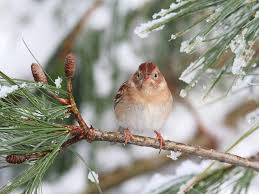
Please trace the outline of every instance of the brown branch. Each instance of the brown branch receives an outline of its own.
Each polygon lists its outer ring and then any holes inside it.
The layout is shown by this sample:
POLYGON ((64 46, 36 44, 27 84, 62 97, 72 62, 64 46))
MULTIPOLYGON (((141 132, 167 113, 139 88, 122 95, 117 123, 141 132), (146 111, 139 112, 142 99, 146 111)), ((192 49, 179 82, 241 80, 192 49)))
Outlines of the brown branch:
MULTIPOLYGON (((143 159, 139 159, 124 167, 119 167, 114 170, 110 172, 106 172, 99 174, 100 186, 101 187, 103 192, 121 184, 122 183, 132 178, 143 174, 150 173, 157 171, 163 168, 166 168, 168 165, 172 165, 176 166, 181 162, 186 159, 187 159, 188 155, 183 154, 179 157, 177 161, 172 161, 170 158, 166 157, 166 154, 160 154, 158 155, 143 159)), ((211 148, 212 144, 203 136, 206 134, 201 133, 197 133, 197 134, 192 141, 191 139, 191 144, 196 144, 211 148)), ((83 193, 88 194, 97 194, 98 192, 95 185, 94 184, 90 184, 87 188, 87 190, 83 193)))
MULTIPOLYGON (((208 159, 215 160, 231 164, 248 168, 251 168, 257 171, 259 171, 259 162, 255 161, 232 154, 219 152, 215 150, 211 149, 201 148, 203 147, 193 145, 189 145, 168 140, 165 140, 165 146, 161 149, 165 150, 174 151, 179 151, 187 154, 191 154, 197 156, 208 159)), ((122 134, 118 132, 108 132, 102 131, 95 129, 91 129, 95 136, 93 140, 92 138, 91 141, 105 141, 119 143, 124 143, 124 139, 123 134, 122 134)), ((143 136, 133 135, 133 136, 132 140, 128 143, 130 144, 147 147, 151 147, 156 149, 160 149, 160 147, 158 141, 157 143, 155 138, 152 138, 143 136)))
MULTIPOLYGON (((202 146, 190 145, 176 142, 168 140, 166 140, 165 145, 162 150, 174 151, 178 151, 182 152, 186 154, 191 154, 199 157, 208 159, 215 160, 238 166, 249 168, 259 171, 259 162, 246 158, 241 157, 233 154, 227 153, 219 152, 215 150, 201 147, 202 146)), ((92 131, 89 139, 89 133, 81 134, 80 137, 75 136, 74 138, 79 140, 74 140, 67 145, 71 145, 83 139, 85 139, 91 142, 96 141, 103 141, 117 143, 123 143, 125 142, 123 133, 117 132, 109 132, 103 131, 93 128, 88 128, 88 126, 86 130, 92 131)), ((147 137, 145 136, 133 135, 132 139, 128 143, 131 144, 146 147, 151 147, 160 150, 160 145, 155 138, 147 137)), ((71 127, 73 133, 75 133, 74 129, 78 129, 78 131, 85 131, 76 126, 71 127)))
MULTIPOLYGON (((208 159, 215 160, 238 166, 249 168, 259 171, 259 162, 247 158, 243 158, 239 156, 232 154, 219 152, 215 150, 211 149, 204 148, 200 146, 184 144, 168 140, 165 140, 165 146, 161 150, 178 151, 182 152, 186 154, 191 154, 200 157, 208 159)), ((107 132, 103 131, 93 128, 91 128, 91 135, 90 139, 87 132, 84 137, 82 133, 80 137, 75 136, 73 141, 68 143, 69 146, 80 141, 84 139, 92 141, 103 141, 117 143, 124 143, 124 137, 122 133, 118 132, 107 132)), ((147 147, 151 147, 156 149, 160 149, 160 145, 155 138, 147 137, 145 136, 133 135, 133 137, 129 143, 130 144, 147 147)), ((90 129, 87 127, 86 131, 90 129)), ((70 141, 72 140, 67 140, 70 141)))

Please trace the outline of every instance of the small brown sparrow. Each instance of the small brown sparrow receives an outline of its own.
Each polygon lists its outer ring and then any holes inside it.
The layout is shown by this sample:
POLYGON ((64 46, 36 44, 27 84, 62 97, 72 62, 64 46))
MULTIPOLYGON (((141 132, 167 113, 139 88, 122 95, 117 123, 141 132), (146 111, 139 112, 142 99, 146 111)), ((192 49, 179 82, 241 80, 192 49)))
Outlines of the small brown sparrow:
POLYGON ((118 121, 120 127, 124 129, 124 134, 125 144, 132 139, 132 135, 130 130, 137 131, 153 130, 156 134, 156 138, 160 144, 160 150, 165 144, 164 139, 158 131, 162 128, 170 113, 172 108, 172 104, 173 100, 172 95, 168 87, 165 79, 162 74, 154 63, 150 62, 145 62, 140 65, 138 69, 127 81, 122 84, 114 98, 114 108, 116 117, 118 121))

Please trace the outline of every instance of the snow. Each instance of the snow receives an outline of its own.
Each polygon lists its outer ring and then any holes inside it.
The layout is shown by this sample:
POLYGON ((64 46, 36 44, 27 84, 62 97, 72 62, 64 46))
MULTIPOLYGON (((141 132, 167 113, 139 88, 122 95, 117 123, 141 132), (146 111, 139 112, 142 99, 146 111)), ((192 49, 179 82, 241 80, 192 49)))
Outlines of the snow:
POLYGON ((253 111, 247 114, 246 118, 249 124, 254 124, 259 122, 259 108, 258 108, 253 111))
POLYGON ((87 124, 92 124, 92 125, 96 124, 93 122, 95 121, 94 119, 96 115, 95 116, 96 109, 95 111, 95 106, 91 104, 87 103, 83 103, 81 106, 81 111, 80 109, 81 113, 82 117, 83 117, 87 124))
POLYGON ((54 82, 56 87, 57 88, 61 88, 62 81, 63 81, 61 77, 58 76, 57 80, 56 78, 54 82))
POLYGON ((170 151, 170 155, 167 155, 167 157, 171 158, 173 160, 178 160, 178 157, 182 155, 182 153, 178 151, 170 151))
POLYGON ((187 96, 187 91, 185 89, 181 89, 180 94, 181 97, 184 98, 187 96))
POLYGON ((86 1, 76 0, 72 3, 67 2, 62 4, 62 9, 64 6, 66 10, 62 10, 60 4, 63 0, 50 1, 52 0, 40 1, 33 1, 29 0, 15 1, 2 0, 0 3, 0 26, 4 26, 0 32, 0 55, 1 61, 0 70, 4 70, 5 73, 12 77, 26 78, 31 77, 30 64, 35 61, 22 42, 22 37, 26 41, 33 53, 42 65, 44 66, 60 42, 68 32, 85 10, 91 3, 91 1, 86 1), (66 14, 71 10, 73 10, 73 14, 66 14), (57 13, 62 13, 58 17, 57 13), (61 18, 64 21, 60 21, 61 18), (12 55, 9 54, 11 51, 12 55))
POLYGON ((145 38, 153 31, 155 31, 163 29, 165 23, 170 20, 177 15, 177 14, 173 12, 168 14, 163 17, 149 21, 146 23, 141 24, 135 28, 134 33, 138 35, 141 38, 145 38))
MULTIPOLYGON (((64 11, 62 14, 63 22, 53 20, 53 14, 56 14, 55 9, 60 1, 41 1, 45 3, 38 5, 32 1, 26 0, 22 2, 6 1, 0 1, 0 22, 1 26, 6 26, 0 32, 0 56, 2 60, 0 69, 12 76, 27 77, 31 75, 29 66, 33 59, 23 45, 21 39, 23 36, 33 52, 39 60, 44 65, 48 58, 59 42, 64 36, 68 30, 80 16, 86 8, 86 1, 78 1, 70 8, 67 4, 69 10, 78 9, 73 11, 72 17, 69 22, 64 11), (17 19, 24 14, 27 18, 26 13, 34 14, 34 17, 24 27, 17 19), (34 10, 42 10, 35 14, 34 10), (33 7, 28 9, 27 4, 33 7), (12 57, 7 53, 12 52, 12 57), (27 6, 22 6, 25 2, 27 6)), ((241 129, 230 130, 224 126, 223 121, 227 111, 246 100, 249 93, 239 96, 230 96, 226 101, 211 105, 202 108, 196 104, 195 109, 198 110, 199 116, 206 129, 218 139, 220 139, 220 145, 222 150, 241 135, 247 128, 247 120, 241 129)), ((147 157, 151 155, 157 154, 157 150, 150 148, 145 148, 134 146, 125 147, 113 145, 99 147, 94 155, 98 165, 104 171, 109 171, 129 164, 135 159, 147 157)), ((187 142, 195 136, 196 132, 197 123, 193 115, 187 109, 174 102, 174 109, 162 131, 162 135, 168 139, 181 142, 187 142)), ((81 164, 76 164, 56 181, 43 184, 43 193, 81 193, 86 188, 87 176, 81 164)), ((141 192, 133 192, 138 189, 143 189, 143 184, 146 183, 150 186, 152 182, 154 187, 175 176, 192 172, 197 173, 199 168, 202 170, 204 166, 198 168, 199 164, 189 161, 178 167, 177 173, 173 175, 174 170, 168 172, 160 171, 150 179, 150 174, 147 176, 135 177, 122 185, 119 193, 143 193, 141 192)), ((116 45, 112 49, 115 54, 115 59, 120 72, 119 79, 125 80, 131 72, 135 71, 138 65, 144 61, 134 50, 133 44, 130 41, 116 42, 116 45)), ((117 91, 113 91, 112 70, 112 64, 107 64, 105 55, 101 61, 97 61, 94 71, 95 84, 97 87, 97 92, 99 96, 106 96, 117 91)), ((112 114, 113 111, 110 105, 99 118, 95 115, 95 104, 84 103, 81 107, 83 117, 87 119, 87 123, 95 124, 102 129, 117 129, 115 120, 112 114)), ((89 26, 92 30, 105 30, 110 24, 112 15, 109 6, 102 6, 90 17, 89 26)), ((246 140, 239 145, 233 152, 243 156, 248 156, 258 151, 257 142, 258 142, 259 132, 256 132, 246 140)), ((127 13, 131 10, 144 6, 147 1, 134 0, 133 4, 125 0, 119 2, 119 11, 127 13)), ((189 84, 194 77, 189 76, 199 68, 197 62, 191 64, 187 74, 182 76, 182 80, 189 84)), ((195 46, 196 42, 203 41, 202 37, 197 37, 195 44, 190 46, 188 41, 182 50, 191 52, 191 47, 195 46)), ((244 49, 241 35, 237 41, 240 45, 233 45, 232 49, 238 53, 237 47, 244 49)), ((249 189, 257 193, 258 189, 258 175, 249 189)), ((249 82, 249 78, 237 81, 236 86, 246 86, 249 82)), ((190 103, 194 103, 201 96, 195 96, 190 92, 189 96, 190 103)), ((257 110, 247 115, 247 119, 252 121, 254 116, 257 114, 257 110)), ((236 58, 236 63, 247 63, 247 58, 236 58)), ((240 73, 243 69, 238 67, 234 72, 240 73)), ((17 87, 28 87, 31 85, 22 84, 17 87)), ((91 147, 84 145, 82 149, 84 153, 86 148, 91 147)), ((254 16, 258 19, 258 10, 254 16)), ((184 89, 181 96, 186 96, 184 89)), ((161 10, 161 16, 166 12, 161 10)), ((204 61, 200 61, 200 66, 202 66, 204 61)), ((245 43, 248 48, 250 43, 245 43)), ((172 34, 171 39, 176 37, 172 34)), ((152 40, 149 45, 153 45, 152 40)), ((244 54, 249 51, 244 50, 244 54)))
MULTIPOLYGON (((86 168, 82 162, 76 162, 71 169, 67 170, 65 174, 54 181, 50 182, 44 182, 42 186, 42 193, 45 194, 51 194, 70 193, 81 193, 85 191, 85 186, 87 181, 85 173, 84 174, 85 170, 81 170, 86 168)), ((22 192, 19 192, 16 194, 20 193, 22 192)))
POLYGON ((170 40, 176 39, 178 37, 176 35, 172 34, 170 40))
POLYGON ((93 66, 94 70, 94 81, 96 89, 96 92, 98 96, 103 97, 107 96, 111 93, 112 87, 112 75, 113 73, 112 68, 111 68, 109 63, 107 63, 107 60, 104 55, 102 55, 93 66))
POLYGON ((177 1, 175 4, 174 2, 172 3, 171 4, 169 9, 162 9, 157 13, 153 14, 152 18, 155 19, 159 17, 163 17, 167 14, 171 12, 176 10, 177 9, 181 7, 188 2, 186 1, 177 1))
POLYGON ((103 5, 96 9, 92 14, 89 19, 89 22, 87 26, 88 27, 94 30, 98 30, 98 31, 106 29, 110 24, 111 26, 112 16, 110 10, 104 3, 103 5))
POLYGON ((246 75, 245 77, 241 77, 237 78, 237 79, 231 89, 233 92, 236 91, 237 91, 242 88, 244 88, 250 86, 250 85, 252 81, 254 76, 252 75, 246 75))
POLYGON ((108 172, 113 170, 119 167, 121 167, 129 165, 133 161, 131 155, 129 151, 127 152, 124 147, 120 146, 112 145, 114 146, 107 146, 100 148, 102 149, 97 149, 95 155, 98 166, 102 167, 101 168, 101 171, 105 171, 108 172), (108 158, 112 158, 112 162, 105 162, 103 161, 107 161, 108 158))
POLYGON ((148 2, 149 4, 151 0, 140 0, 142 1, 136 0, 131 0, 129 4, 129 1, 127 0, 122 0, 118 1, 118 9, 121 15, 125 15, 129 12, 135 10, 143 8, 148 2))
POLYGON ((169 139, 178 142, 187 142, 189 141, 195 136, 197 124, 195 119, 188 109, 184 106, 176 102, 174 102, 173 106, 173 110, 164 126, 161 134, 162 134, 165 139, 169 139))
POLYGON ((8 86, 1 86, 0 84, 0 98, 5 98, 6 97, 10 94, 19 89, 20 88, 16 85, 8 86))
POLYGON ((205 38, 201 36, 197 36, 193 41, 191 40, 186 40, 181 43, 180 52, 184 52, 188 54, 192 52, 193 51, 195 47, 199 45, 199 47, 204 39, 205 38))
POLYGON ((161 17, 162 17, 168 13, 168 9, 161 9, 160 12, 156 13, 151 17, 154 19, 155 19, 160 16, 161 17))
POLYGON ((161 186, 170 182, 172 183, 177 177, 180 177, 186 175, 190 175, 197 174, 203 171, 211 162, 210 160, 203 160, 202 162, 198 163, 196 163, 190 160, 187 160, 183 162, 176 168, 175 173, 171 173, 170 175, 166 175, 157 173, 153 175, 147 183, 143 192, 140 193, 149 193, 161 186))
POLYGON ((98 175, 95 171, 89 171, 88 175, 88 179, 92 182, 94 182, 98 184, 99 184, 99 180, 98 175))
POLYGON ((120 72, 127 72, 127 74, 130 73, 134 72, 143 61, 143 59, 134 52, 134 48, 132 44, 130 44, 130 42, 123 41, 118 44, 116 44, 114 49, 116 54, 115 57, 115 59, 120 69, 120 72), (128 60, 123 60, 126 59, 128 60))
POLYGON ((199 59, 194 62, 191 63, 182 73, 179 79, 180 80, 184 81, 185 83, 190 84, 191 82, 195 77, 198 72, 202 69, 204 61, 205 61, 205 58, 203 57, 199 59))
POLYGON ((182 162, 177 168, 175 174, 178 176, 188 175, 193 174, 197 174, 201 172, 211 164, 211 160, 203 160, 199 163, 196 163, 190 160, 186 160, 182 162))
POLYGON ((242 33, 237 35, 231 42, 229 46, 230 46, 231 51, 235 54, 235 58, 232 67, 232 73, 235 75, 240 75, 238 74, 244 75, 245 73, 243 70, 243 68, 247 66, 252 58, 255 52, 252 47, 254 43, 252 42, 247 43, 245 39, 245 35, 247 31, 247 28, 245 28, 242 32, 242 33))

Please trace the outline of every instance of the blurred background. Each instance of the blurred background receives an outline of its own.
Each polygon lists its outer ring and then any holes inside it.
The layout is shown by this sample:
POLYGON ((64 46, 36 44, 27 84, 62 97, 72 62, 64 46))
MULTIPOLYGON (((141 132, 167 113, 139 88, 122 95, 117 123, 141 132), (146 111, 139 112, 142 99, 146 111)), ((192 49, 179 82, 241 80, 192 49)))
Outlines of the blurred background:
MULTIPOLYGON (((31 63, 36 61, 25 46, 24 41, 28 46, 33 54, 53 79, 59 77, 64 78, 63 69, 64 56, 71 51, 77 56, 77 70, 74 82, 74 93, 76 100, 85 119, 96 127, 108 131, 113 131, 118 128, 113 111, 112 99, 120 85, 135 71, 140 63, 150 61, 156 63, 164 74, 174 97, 174 108, 162 132, 163 136, 167 139, 179 142, 197 144, 214 149, 223 150, 242 134, 252 126, 253 122, 246 119, 247 115, 258 107, 256 91, 246 88, 222 98, 215 98, 204 101, 200 98, 202 91, 209 83, 208 79, 203 79, 198 86, 193 89, 185 99, 179 96, 180 91, 186 84, 178 80, 182 72, 199 54, 199 50, 190 56, 179 52, 182 39, 169 41, 170 35, 192 22, 192 17, 171 24, 161 31, 153 33, 146 39, 141 39, 133 33, 136 26, 150 19, 155 12, 170 6, 171 1, 145 0, 108 0, 104 1, 98 0, 22 0, 18 1, 10 0, 0 0, 0 70, 12 77, 24 79, 32 79, 30 68, 31 63)), ((171 153, 165 151, 158 155, 158 150, 128 145, 112 145, 108 143, 92 143, 82 142, 74 147, 83 157, 91 168, 99 174, 100 184, 104 193, 123 194, 143 193, 167 176, 171 176, 178 172, 191 172, 197 168, 201 168, 200 159, 183 156, 176 162, 165 156, 171 153)), ((87 178, 88 172, 84 164, 68 151, 60 154, 46 176, 42 189, 44 194, 79 194, 96 193, 95 186, 87 178)), ((259 151, 258 137, 259 132, 257 132, 237 146, 233 152, 242 156, 248 156, 259 151)), ((0 170, 0 185, 4 184, 12 177, 19 173, 20 169, 0 170)), ((215 90, 214 95, 218 97, 223 96, 227 84, 232 81, 227 79, 215 90)), ((255 178, 251 184, 255 187, 259 183, 259 179, 255 178)))

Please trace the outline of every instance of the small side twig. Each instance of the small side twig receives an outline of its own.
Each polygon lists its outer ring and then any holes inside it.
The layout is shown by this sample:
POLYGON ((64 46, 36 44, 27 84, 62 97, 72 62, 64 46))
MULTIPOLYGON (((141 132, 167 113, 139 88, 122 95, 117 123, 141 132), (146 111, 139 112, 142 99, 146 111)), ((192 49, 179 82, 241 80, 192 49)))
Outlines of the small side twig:
POLYGON ((75 56, 71 53, 67 55, 65 59, 65 75, 67 79, 67 89, 69 97, 70 107, 71 105, 70 112, 72 113, 82 129, 84 130, 85 134, 85 136, 88 136, 87 140, 90 141, 94 134, 92 133, 92 129, 91 125, 88 126, 84 120, 81 114, 78 109, 75 101, 73 96, 72 85, 72 80, 74 76, 75 72, 76 64, 75 56))

